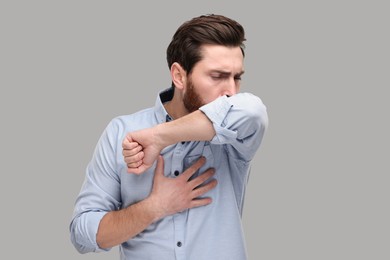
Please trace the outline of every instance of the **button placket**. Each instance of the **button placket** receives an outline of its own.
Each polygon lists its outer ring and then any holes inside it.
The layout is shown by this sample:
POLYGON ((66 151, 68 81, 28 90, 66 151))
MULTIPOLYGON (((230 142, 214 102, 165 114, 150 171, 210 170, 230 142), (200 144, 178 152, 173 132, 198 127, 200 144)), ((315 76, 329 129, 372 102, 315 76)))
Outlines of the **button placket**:
POLYGON ((173 216, 174 227, 175 231, 175 250, 176 258, 179 260, 185 259, 185 244, 184 238, 185 240, 186 222, 187 218, 188 210, 185 210, 185 211, 178 213, 173 216))
POLYGON ((183 146, 179 143, 180 144, 176 144, 176 145, 173 152, 171 174, 172 177, 178 177, 180 174, 182 170, 183 164, 182 165, 183 157, 183 146))

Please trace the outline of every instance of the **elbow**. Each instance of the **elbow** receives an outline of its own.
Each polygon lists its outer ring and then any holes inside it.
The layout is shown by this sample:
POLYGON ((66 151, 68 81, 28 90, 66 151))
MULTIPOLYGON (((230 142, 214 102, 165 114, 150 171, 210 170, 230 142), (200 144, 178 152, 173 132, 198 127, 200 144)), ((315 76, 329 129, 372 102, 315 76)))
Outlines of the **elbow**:
POLYGON ((84 254, 90 252, 94 251, 90 249, 81 243, 80 242, 80 234, 76 233, 73 228, 71 231, 71 236, 70 238, 71 242, 76 250, 81 254, 84 254))
POLYGON ((70 225, 70 238, 71 242, 77 251, 81 254, 85 254, 90 252, 94 252, 96 251, 96 247, 88 236, 86 232, 83 232, 83 230, 80 226, 77 220, 78 219, 74 219, 70 225))
POLYGON ((247 113, 249 122, 254 122, 257 126, 256 128, 263 132, 268 128, 268 117, 267 108, 259 97, 252 95, 251 99, 248 103, 248 109, 247 113))

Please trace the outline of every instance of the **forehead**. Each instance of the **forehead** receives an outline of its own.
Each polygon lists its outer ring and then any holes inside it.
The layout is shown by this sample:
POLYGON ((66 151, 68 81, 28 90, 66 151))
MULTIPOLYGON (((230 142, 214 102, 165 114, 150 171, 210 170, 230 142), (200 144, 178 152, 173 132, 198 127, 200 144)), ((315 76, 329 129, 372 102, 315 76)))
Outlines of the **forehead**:
POLYGON ((201 47, 202 59, 196 64, 194 68, 198 66, 198 69, 209 70, 218 70, 222 71, 238 73, 243 70, 243 60, 244 58, 240 47, 229 47, 218 45, 205 45, 201 47))

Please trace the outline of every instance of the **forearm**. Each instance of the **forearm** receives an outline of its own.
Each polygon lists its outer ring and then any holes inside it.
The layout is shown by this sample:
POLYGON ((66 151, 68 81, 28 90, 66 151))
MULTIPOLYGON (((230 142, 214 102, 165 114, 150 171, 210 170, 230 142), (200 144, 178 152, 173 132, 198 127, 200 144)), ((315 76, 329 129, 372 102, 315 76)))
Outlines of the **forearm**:
POLYGON ((215 135, 215 131, 212 123, 202 111, 198 110, 178 119, 165 123, 156 126, 156 132, 159 139, 162 143, 161 146, 165 147, 172 144, 184 141, 210 141, 215 135))
POLYGON ((148 226, 162 217, 151 200, 148 198, 121 210, 109 212, 103 217, 99 225, 96 240, 100 248, 110 248, 120 244, 130 239, 138 234, 148 227, 148 226))

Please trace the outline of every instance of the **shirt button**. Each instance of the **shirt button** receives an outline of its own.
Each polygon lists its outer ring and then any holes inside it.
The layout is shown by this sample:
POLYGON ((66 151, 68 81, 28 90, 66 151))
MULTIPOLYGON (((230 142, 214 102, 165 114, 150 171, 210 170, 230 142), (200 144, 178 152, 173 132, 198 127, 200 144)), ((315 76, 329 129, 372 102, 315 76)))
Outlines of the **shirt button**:
POLYGON ((177 244, 178 247, 181 247, 182 246, 182 242, 178 241, 177 244))
POLYGON ((178 176, 179 175, 179 171, 177 169, 174 173, 175 176, 178 176))

